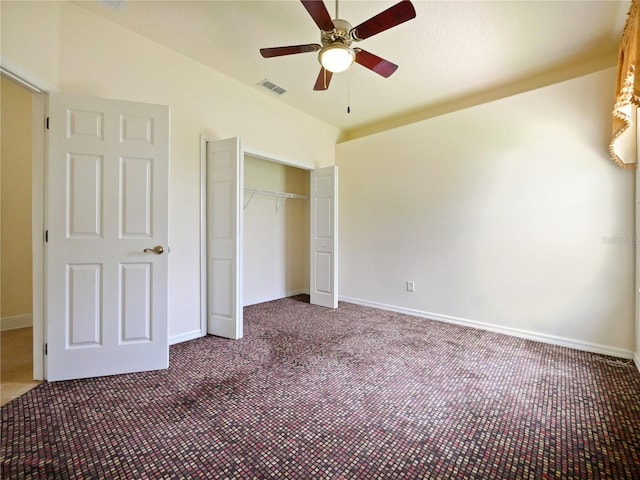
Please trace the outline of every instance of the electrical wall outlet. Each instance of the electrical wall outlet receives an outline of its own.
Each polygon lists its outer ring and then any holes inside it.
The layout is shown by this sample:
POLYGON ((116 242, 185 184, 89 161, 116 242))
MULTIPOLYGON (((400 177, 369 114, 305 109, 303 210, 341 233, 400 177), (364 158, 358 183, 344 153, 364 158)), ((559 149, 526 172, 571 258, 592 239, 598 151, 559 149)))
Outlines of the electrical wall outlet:
POLYGON ((406 284, 406 290, 409 292, 414 292, 415 290, 415 286, 414 281, 407 281, 406 284))

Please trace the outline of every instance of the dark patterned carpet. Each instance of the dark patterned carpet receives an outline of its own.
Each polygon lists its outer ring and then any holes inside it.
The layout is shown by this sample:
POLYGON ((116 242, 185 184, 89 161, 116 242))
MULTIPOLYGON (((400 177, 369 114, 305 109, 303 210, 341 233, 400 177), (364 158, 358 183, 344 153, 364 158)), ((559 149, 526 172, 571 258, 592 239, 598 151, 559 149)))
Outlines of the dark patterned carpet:
POLYGON ((310 305, 305 295, 245 308, 245 339, 235 341, 207 337, 171 347, 170 369, 166 371, 44 384, 2 408, 1 478, 156 479, 594 479, 640 479, 640 374, 633 364, 618 366, 604 362, 599 356, 502 335, 344 303, 336 311, 310 305))

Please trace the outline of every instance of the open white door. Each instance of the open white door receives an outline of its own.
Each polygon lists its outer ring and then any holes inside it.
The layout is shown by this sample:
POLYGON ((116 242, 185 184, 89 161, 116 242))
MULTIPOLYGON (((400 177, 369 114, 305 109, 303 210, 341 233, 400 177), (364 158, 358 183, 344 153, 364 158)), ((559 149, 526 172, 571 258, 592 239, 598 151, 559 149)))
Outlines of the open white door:
POLYGON ((312 304, 333 308, 338 308, 337 268, 338 264, 337 206, 338 202, 337 193, 338 172, 336 166, 312 170, 310 179, 311 205, 310 288, 310 300, 312 304))
POLYGON ((49 116, 46 194, 45 296, 47 331, 46 377, 51 381, 168 368, 167 301, 169 108, 164 106, 55 94, 50 94, 48 108, 49 116))
POLYGON ((207 195, 206 203, 207 233, 207 333, 233 339, 243 338, 242 279, 242 237, 243 217, 242 198, 244 178, 241 146, 238 137, 207 143, 206 187, 207 195))

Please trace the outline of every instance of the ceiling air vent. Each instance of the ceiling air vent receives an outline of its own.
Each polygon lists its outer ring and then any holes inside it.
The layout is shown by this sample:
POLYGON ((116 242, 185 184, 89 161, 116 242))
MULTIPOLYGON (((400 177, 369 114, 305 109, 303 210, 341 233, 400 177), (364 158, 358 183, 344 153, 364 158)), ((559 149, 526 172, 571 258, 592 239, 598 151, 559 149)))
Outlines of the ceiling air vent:
POLYGON ((265 79, 261 82, 258 85, 266 88, 279 95, 281 95, 286 92, 286 90, 270 81, 265 79))
POLYGON ((120 10, 123 8, 123 4, 124 0, 97 0, 101 3, 116 10, 120 10))

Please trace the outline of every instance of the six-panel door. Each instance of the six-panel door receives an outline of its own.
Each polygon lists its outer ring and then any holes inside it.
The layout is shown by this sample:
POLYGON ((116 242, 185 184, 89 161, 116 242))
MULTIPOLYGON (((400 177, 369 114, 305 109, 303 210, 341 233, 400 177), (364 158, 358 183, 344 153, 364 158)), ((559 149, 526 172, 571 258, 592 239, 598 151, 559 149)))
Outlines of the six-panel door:
POLYGON ((49 97, 46 223, 46 291, 47 347, 46 374, 49 381, 168 368, 167 320, 168 178, 169 108, 164 106, 55 94, 49 97))

